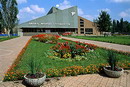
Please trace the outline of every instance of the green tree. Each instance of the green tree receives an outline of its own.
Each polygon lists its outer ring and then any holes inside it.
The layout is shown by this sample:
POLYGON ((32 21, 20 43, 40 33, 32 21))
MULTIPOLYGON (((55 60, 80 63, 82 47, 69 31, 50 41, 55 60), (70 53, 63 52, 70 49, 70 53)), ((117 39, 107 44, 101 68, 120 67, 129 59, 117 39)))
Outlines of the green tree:
POLYGON ((128 21, 124 21, 122 17, 119 22, 119 20, 113 20, 112 27, 112 32, 116 31, 115 32, 123 33, 130 34, 130 23, 128 21))
POLYGON ((4 22, 5 26, 3 26, 7 29, 9 37, 10 37, 10 32, 14 30, 13 29, 16 25, 18 21, 17 14, 18 14, 17 1, 15 0, 0 0, 0 11, 2 14, 2 18, 4 22))
POLYGON ((98 19, 96 21, 98 27, 100 32, 104 32, 102 31, 106 32, 110 31, 111 21, 110 15, 105 11, 101 11, 101 13, 99 15, 98 19))
POLYGON ((2 28, 3 24, 1 23, 3 23, 2 19, 2 15, 0 11, 0 34, 2 32, 3 26, 2 28))
POLYGON ((114 33, 116 32, 116 28, 117 24, 116 25, 116 20, 113 20, 112 24, 112 28, 111 32, 114 33))
POLYGON ((124 21, 123 24, 123 32, 127 32, 130 33, 130 23, 128 21, 124 21))
POLYGON ((119 32, 120 30, 120 22, 117 20, 116 32, 119 32))
POLYGON ((119 23, 120 28, 119 26, 119 32, 122 33, 124 29, 122 28, 124 28, 123 23, 123 21, 124 23, 123 18, 120 19, 120 25, 119 23))

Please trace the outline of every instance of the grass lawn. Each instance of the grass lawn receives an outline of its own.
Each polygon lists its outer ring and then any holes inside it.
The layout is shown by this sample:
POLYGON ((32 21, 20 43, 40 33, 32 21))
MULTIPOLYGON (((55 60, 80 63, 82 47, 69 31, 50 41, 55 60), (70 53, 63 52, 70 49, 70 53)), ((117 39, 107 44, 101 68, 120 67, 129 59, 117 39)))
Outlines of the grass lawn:
POLYGON ((121 44, 126 45, 130 45, 130 36, 110 36, 106 37, 102 36, 70 36, 70 37, 82 39, 91 40, 100 41, 112 43, 121 44))
MULTIPOLYGON (((21 61, 19 63, 15 68, 17 70, 27 70, 27 71, 29 70, 27 66, 26 66, 31 59, 34 58, 35 61, 40 60, 42 62, 43 66, 43 72, 50 68, 62 69, 63 68, 70 66, 75 66, 73 65, 81 66, 85 67, 91 64, 107 63, 107 50, 99 48, 98 48, 93 52, 89 52, 87 56, 87 59, 86 60, 78 61, 69 62, 69 61, 58 60, 54 60, 50 58, 47 58, 44 53, 48 50, 49 50, 51 46, 56 45, 54 44, 48 44, 32 40, 31 43, 30 43, 22 57, 21 61)), ((123 63, 127 62, 126 61, 130 63, 130 55, 125 55, 117 53, 116 53, 118 58, 120 59, 119 61, 123 63)), ((59 42, 63 42, 66 40, 62 40, 59 42)))
POLYGON ((0 42, 11 39, 18 37, 17 36, 13 36, 9 37, 5 36, 0 36, 0 42))

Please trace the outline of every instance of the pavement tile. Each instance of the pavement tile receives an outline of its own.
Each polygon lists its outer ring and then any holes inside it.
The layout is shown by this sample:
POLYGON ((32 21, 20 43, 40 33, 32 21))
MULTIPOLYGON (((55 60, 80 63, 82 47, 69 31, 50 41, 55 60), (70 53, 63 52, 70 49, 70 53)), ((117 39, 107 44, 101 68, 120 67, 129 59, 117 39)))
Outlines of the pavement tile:
POLYGON ((0 43, 0 55, 1 53, 0 58, 0 81, 3 80, 4 75, 10 67, 17 57, 20 52, 26 44, 31 37, 29 36, 22 36, 24 37, 13 38, 15 39, 8 40, 1 42, 0 43))
MULTIPOLYGON (((51 78, 51 80, 47 82, 43 82, 45 83, 40 87, 130 87, 129 82, 130 84, 130 74, 123 73, 126 74, 119 78, 112 78, 101 76, 98 74, 93 74, 89 75, 91 74, 83 75, 76 76, 72 77, 74 76, 68 77, 62 77, 60 78, 62 79, 58 80, 55 78, 51 78), (79 79, 83 78, 83 77, 85 78, 79 81, 79 80, 76 79, 81 78, 79 79), (126 81, 122 81, 125 80, 126 77, 126 81), (64 81, 65 78, 65 83, 64 81), (94 79, 96 80, 93 80, 94 79), (86 81, 88 82, 85 82, 86 81)), ((22 86, 22 81, 15 82, 11 82, 11 81, 9 82, 2 82, 0 83, 0 87, 16 87, 14 86, 19 87, 27 87, 23 85, 22 86)))

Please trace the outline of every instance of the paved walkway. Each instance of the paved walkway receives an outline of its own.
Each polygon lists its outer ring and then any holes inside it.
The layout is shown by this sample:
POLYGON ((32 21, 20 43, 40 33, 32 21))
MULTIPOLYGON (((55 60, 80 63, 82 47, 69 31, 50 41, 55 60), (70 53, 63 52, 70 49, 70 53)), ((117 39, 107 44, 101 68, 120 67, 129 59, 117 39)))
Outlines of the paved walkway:
MULTIPOLYGON (((54 78, 49 81, 44 82, 44 84, 40 87, 130 87, 130 71, 125 71, 125 73, 119 78, 110 78, 106 76, 97 74, 91 74, 83 75, 68 77, 54 78)), ((4 82, 0 83, 0 87, 27 87, 21 83, 23 82, 21 81, 18 81, 14 82, 4 82)))
POLYGON ((17 57, 20 52, 24 46, 25 46, 27 42, 30 38, 31 37, 20 37, 16 38, 9 40, 1 42, 0 43, 0 82, 3 78, 4 74, 9 68, 17 57))
POLYGON ((96 41, 89 40, 79 39, 67 37, 63 37, 61 38, 66 39, 74 41, 84 42, 94 44, 100 47, 108 48, 109 49, 113 49, 119 51, 127 52, 130 53, 130 46, 124 45, 115 44, 111 43, 104 42, 96 41))

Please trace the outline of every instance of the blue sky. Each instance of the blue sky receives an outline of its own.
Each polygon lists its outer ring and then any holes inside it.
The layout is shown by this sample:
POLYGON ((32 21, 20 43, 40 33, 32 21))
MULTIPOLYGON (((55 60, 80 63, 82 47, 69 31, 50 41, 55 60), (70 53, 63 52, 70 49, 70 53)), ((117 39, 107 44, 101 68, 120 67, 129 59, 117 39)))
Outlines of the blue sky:
POLYGON ((59 5, 58 9, 63 9, 68 8, 74 6, 78 6, 78 14, 83 17, 87 19, 92 21, 98 17, 101 10, 107 11, 110 15, 112 19, 120 20, 118 19, 123 18, 125 19, 123 20, 126 20, 130 22, 130 0, 17 0, 18 4, 18 6, 19 12, 18 17, 20 21, 20 23, 21 23, 40 17, 46 15, 46 14, 50 9, 53 6, 59 5))

